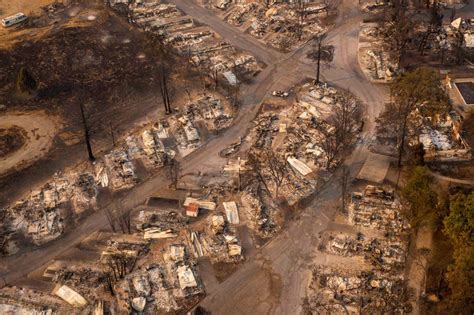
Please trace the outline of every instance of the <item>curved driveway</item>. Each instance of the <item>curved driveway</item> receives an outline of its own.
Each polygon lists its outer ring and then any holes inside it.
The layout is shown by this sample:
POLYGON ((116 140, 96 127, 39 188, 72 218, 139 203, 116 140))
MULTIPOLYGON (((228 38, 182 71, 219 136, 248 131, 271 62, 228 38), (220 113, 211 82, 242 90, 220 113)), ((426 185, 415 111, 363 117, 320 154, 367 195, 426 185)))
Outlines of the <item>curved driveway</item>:
POLYGON ((18 113, 12 112, 0 116, 0 128, 7 129, 15 126, 23 129, 26 133, 26 137, 25 144, 16 151, 0 159, 0 176, 1 176, 13 170, 17 171, 27 166, 46 155, 52 147, 53 140, 57 132, 57 128, 56 123, 44 112, 38 111, 18 113))

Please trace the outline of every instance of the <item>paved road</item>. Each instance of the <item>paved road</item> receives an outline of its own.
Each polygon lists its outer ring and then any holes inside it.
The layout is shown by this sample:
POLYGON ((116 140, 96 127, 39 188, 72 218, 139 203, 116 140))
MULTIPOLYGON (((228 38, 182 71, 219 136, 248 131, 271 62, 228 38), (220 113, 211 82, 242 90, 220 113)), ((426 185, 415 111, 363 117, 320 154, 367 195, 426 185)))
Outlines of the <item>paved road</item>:
MULTIPOLYGON (((266 61, 267 66, 254 80, 253 84, 243 87, 241 91, 242 98, 242 106, 233 126, 220 136, 213 139, 198 150, 184 159, 181 164, 183 174, 198 172, 213 172, 217 170, 221 170, 226 161, 217 157, 220 151, 246 134, 247 129, 257 113, 262 100, 275 84, 284 89, 292 87, 303 78, 311 75, 310 68, 293 58, 294 53, 286 56, 277 52, 265 52, 265 48, 255 40, 244 41, 246 37, 242 35, 240 39, 232 42, 239 48, 249 48, 249 52, 266 61)), ((34 250, 0 260, 0 277, 9 283, 13 283, 78 244, 86 237, 92 233, 108 225, 107 219, 101 209, 88 217, 77 227, 68 232, 62 237, 34 250)), ((124 202, 124 209, 130 209, 143 202, 161 188, 168 187, 162 173, 158 173, 148 180, 134 187, 128 194, 124 202)), ((216 28, 231 32, 232 36, 240 34, 220 20, 216 20, 216 28)), ((299 55, 304 53, 300 50, 299 55)), ((223 32, 223 36, 227 34, 223 32)))
MULTIPOLYGON (((256 251, 241 268, 223 283, 206 283, 208 296, 202 303, 217 314, 293 314, 297 313, 308 282, 308 265, 318 259, 315 252, 319 232, 325 229, 334 211, 332 207, 339 194, 337 181, 329 183, 308 208, 303 211, 298 219, 290 223, 283 233, 263 248, 256 251)), ((260 42, 228 25, 206 10, 197 6, 189 0, 172 0, 180 9, 197 19, 208 24, 236 47, 244 49, 266 63, 267 67, 256 78, 252 85, 246 86, 242 89, 243 103, 234 126, 182 161, 183 173, 214 171, 220 168, 226 161, 216 157, 218 152, 245 134, 255 116, 264 97, 272 88, 287 89, 314 73, 314 66, 304 62, 305 48, 300 49, 294 53, 285 55, 266 48, 260 42)), ((327 81, 340 87, 348 89, 362 100, 367 106, 366 129, 363 136, 369 139, 374 129, 374 119, 381 109, 384 100, 387 94, 384 88, 370 84, 359 70, 356 57, 359 23, 362 17, 356 8, 357 1, 345 0, 341 6, 341 15, 336 27, 328 36, 328 41, 336 47, 335 59, 331 68, 324 70, 323 76, 327 81)), ((34 251, 5 259, 1 262, 0 277, 4 277, 10 283, 15 282, 77 244, 90 234, 108 224, 102 211, 98 211, 85 220, 81 225, 64 236, 34 251)), ((131 190, 124 204, 125 208, 130 208, 144 200, 165 185, 162 174, 159 174, 131 190)), ((368 151, 365 145, 358 146, 347 162, 355 174, 366 159, 368 151)))
POLYGON ((265 62, 267 64, 274 64, 276 59, 277 60, 285 56, 283 54, 268 48, 257 40, 249 36, 244 34, 238 29, 224 22, 211 11, 200 6, 191 0, 172 0, 168 2, 176 5, 181 11, 197 20, 206 24, 228 41, 234 46, 244 50, 250 52, 261 61, 265 62))
MULTIPOLYGON (((247 263, 221 284, 210 283, 206 286, 208 295, 202 304, 215 314, 298 314, 301 310, 301 302, 306 293, 306 289, 310 280, 310 265, 325 258, 319 257, 316 250, 319 238, 318 234, 326 228, 334 213, 334 206, 340 197, 339 186, 333 179, 301 214, 298 219, 290 223, 283 233, 249 258, 247 263)), ((357 10, 356 1, 344 1, 339 20, 335 28, 328 36, 329 43, 335 46, 335 60, 330 69, 326 69, 323 76, 325 80, 342 88, 348 89, 358 97, 367 105, 366 126, 363 136, 367 141, 374 132, 375 126, 374 118, 378 116, 388 95, 387 88, 369 83, 359 69, 357 58, 358 32, 362 16, 357 10)), ((355 176, 363 164, 369 152, 366 145, 359 145, 346 163, 351 167, 352 175, 355 176)))

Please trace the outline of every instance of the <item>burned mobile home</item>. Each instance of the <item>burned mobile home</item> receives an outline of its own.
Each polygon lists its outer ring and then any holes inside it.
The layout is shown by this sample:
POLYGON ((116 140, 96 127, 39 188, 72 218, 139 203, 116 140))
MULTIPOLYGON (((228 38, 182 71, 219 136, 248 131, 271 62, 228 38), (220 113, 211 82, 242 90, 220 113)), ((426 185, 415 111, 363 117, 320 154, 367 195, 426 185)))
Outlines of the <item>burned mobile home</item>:
POLYGON ((336 314, 343 314, 348 312, 352 314, 363 314, 367 312, 375 314, 411 312, 412 308, 408 286, 405 276, 406 260, 408 249, 408 231, 409 225, 400 213, 400 203, 398 197, 391 188, 367 185, 362 192, 353 192, 344 226, 336 231, 328 231, 324 232, 319 250, 326 254, 326 258, 312 267, 309 288, 309 293, 303 302, 303 308, 312 312, 319 312, 326 309, 336 314))
POLYGON ((22 199, 9 205, 5 210, 6 219, 1 222, 4 229, 1 237, 5 242, 3 255, 10 255, 17 251, 19 239, 38 245, 48 242, 60 236, 78 219, 90 212, 98 209, 97 201, 104 191, 119 193, 132 188, 145 179, 138 169, 147 169, 146 176, 172 164, 177 162, 172 162, 193 152, 203 144, 201 133, 217 132, 228 127, 233 122, 233 111, 228 101, 222 98, 216 93, 200 93, 185 101, 182 109, 176 107, 174 114, 157 122, 146 122, 117 139, 115 148, 98 157, 94 164, 80 163, 60 174, 22 199))
POLYGON ((351 203, 349 206, 348 221, 352 224, 382 230, 396 234, 402 233, 408 230, 409 227, 401 215, 400 211, 401 205, 398 199, 396 198, 393 190, 388 190, 380 187, 368 185, 362 193, 354 193, 351 199, 351 203))
POLYGON ((223 76, 227 73, 232 73, 240 78, 251 77, 260 72, 261 68, 256 58, 244 52, 239 51, 220 38, 220 36, 207 26, 202 26, 192 18, 184 14, 173 5, 161 3, 160 1, 155 0, 150 2, 144 3, 140 1, 127 1, 126 5, 123 2, 111 3, 112 8, 126 10, 130 22, 136 25, 140 28, 161 38, 163 43, 170 46, 183 56, 188 58, 189 63, 200 73, 210 76, 223 76))
POLYGON ((425 153, 424 157, 425 161, 436 161, 440 162, 459 161, 469 161, 472 157, 472 152, 471 148, 463 136, 462 131, 462 122, 460 116, 454 111, 451 112, 439 118, 436 124, 425 123, 418 138, 419 143, 422 143, 425 153))
POLYGON ((325 19, 332 14, 331 7, 322 1, 313 1, 301 3, 270 2, 266 3, 256 2, 252 1, 240 3, 229 1, 202 1, 202 4, 213 10, 224 20, 231 25, 238 28, 243 32, 247 33, 256 38, 263 43, 275 49, 287 52, 302 46, 315 37, 323 35, 327 30, 325 19))

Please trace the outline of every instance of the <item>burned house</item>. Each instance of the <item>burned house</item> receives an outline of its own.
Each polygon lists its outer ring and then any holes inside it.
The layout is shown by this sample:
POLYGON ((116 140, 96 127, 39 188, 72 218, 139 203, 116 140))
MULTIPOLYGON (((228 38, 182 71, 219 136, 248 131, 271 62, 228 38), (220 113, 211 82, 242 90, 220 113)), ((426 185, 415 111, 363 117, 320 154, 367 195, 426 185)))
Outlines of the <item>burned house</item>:
POLYGON ((258 196, 250 192, 245 192, 241 197, 243 205, 247 211, 247 216, 249 220, 248 226, 253 229, 258 236, 262 238, 268 238, 274 235, 279 230, 279 226, 276 222, 275 215, 275 210, 269 207, 262 203, 258 196))
POLYGON ((328 236, 324 247, 326 251, 335 255, 339 255, 349 257, 363 257, 366 262, 376 264, 378 269, 385 272, 398 272, 403 269, 407 253, 407 241, 402 237, 395 237, 387 238, 371 237, 367 236, 360 232, 356 235, 346 234, 339 234, 335 236, 328 236))
POLYGON ((132 1, 127 1, 125 5, 121 3, 112 4, 112 8, 117 10, 124 11, 129 15, 129 22, 146 31, 163 37, 163 42, 170 46, 183 56, 186 56, 191 64, 201 72, 206 72, 214 75, 229 72, 235 73, 241 76, 252 76, 261 71, 257 61, 253 56, 237 50, 225 41, 221 40, 219 36, 207 26, 200 26, 191 17, 184 14, 177 9, 175 5, 162 3, 159 1, 152 1, 144 2, 137 0, 132 1))
POLYGON ((352 193, 351 202, 344 227, 337 231, 327 231, 323 234, 319 250, 328 255, 320 263, 314 266, 311 271, 312 275, 308 296, 304 299, 303 308, 310 312, 330 312, 336 314, 364 314, 407 313, 411 312, 412 307, 405 277, 405 266, 408 248, 407 224, 399 212, 399 201, 392 189, 368 185, 361 193, 352 193))
POLYGON ((189 219, 182 215, 180 210, 176 208, 163 208, 165 209, 150 207, 144 207, 139 213, 137 217, 134 221, 138 230, 143 232, 143 237, 146 239, 158 239, 173 238, 177 237, 179 232, 185 227, 189 219))
POLYGON ((407 230, 409 226, 402 217, 400 210, 401 205, 393 190, 369 185, 360 193, 353 193, 349 207, 348 220, 350 224, 358 225, 386 231, 390 233, 399 234, 407 230))
POLYGON ((194 226, 192 228, 186 235, 186 242, 190 250, 189 252, 194 258, 209 257, 212 264, 221 263, 236 263, 241 261, 244 259, 242 247, 238 235, 231 222, 227 220, 225 215, 217 211, 213 211, 213 214, 209 215, 205 220, 194 226))
POLYGON ((391 57, 389 52, 382 45, 381 35, 379 23, 375 22, 368 23, 362 23, 359 35, 358 56, 358 61, 361 68, 365 75, 370 81, 382 83, 390 82, 397 74, 399 66, 391 57))
POLYGON ((53 178, 37 190, 32 192, 23 199, 18 201, 9 207, 3 210, 4 217, 0 225, 3 231, 0 237, 5 243, 5 255, 14 254, 18 249, 20 239, 38 245, 48 242, 62 235, 67 225, 66 218, 70 215, 76 216, 87 210, 95 210, 97 206, 98 189, 92 174, 87 172, 77 173, 73 170, 62 174, 57 173, 53 178))
POLYGON ((257 2, 237 3, 232 6, 229 2, 221 1, 214 6, 227 11, 224 18, 229 24, 239 28, 257 38, 264 43, 282 51, 288 51, 293 50, 314 37, 319 36, 325 33, 326 29, 323 25, 322 18, 328 15, 328 11, 327 7, 324 3, 306 2, 301 4, 282 2, 274 2, 267 5, 257 2))
POLYGON ((329 312, 332 314, 364 314, 368 313, 373 314, 397 313, 401 314, 411 311, 411 305, 409 301, 409 295, 402 280, 396 277, 387 277, 377 272, 369 271, 365 272, 349 272, 327 267, 315 267, 312 272, 311 286, 314 291, 319 293, 308 296, 303 303, 303 308, 309 311, 318 313, 323 312, 329 312))
POLYGON ((453 111, 439 118, 435 124, 424 124, 418 137, 418 141, 423 144, 423 148, 425 152, 424 157, 425 161, 439 161, 443 162, 452 161, 468 161, 472 158, 471 148, 462 135, 462 131, 461 127, 462 123, 460 117, 456 112, 453 111))

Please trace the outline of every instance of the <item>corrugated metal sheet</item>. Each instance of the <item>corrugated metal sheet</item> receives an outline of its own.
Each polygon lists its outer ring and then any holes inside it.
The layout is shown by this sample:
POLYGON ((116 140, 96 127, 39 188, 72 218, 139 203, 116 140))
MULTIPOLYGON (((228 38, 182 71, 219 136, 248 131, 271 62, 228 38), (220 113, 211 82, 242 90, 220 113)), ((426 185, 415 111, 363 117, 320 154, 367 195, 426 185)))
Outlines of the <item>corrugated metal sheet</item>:
POLYGON ((311 174, 313 172, 311 168, 306 165, 306 164, 299 160, 294 157, 288 157, 287 160, 290 165, 294 168, 301 174, 304 176, 311 174))
POLYGON ((231 224, 238 224, 240 223, 237 205, 234 201, 230 201, 232 202, 223 202, 223 204, 225 211, 227 219, 231 224))

